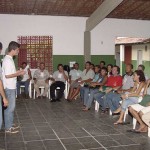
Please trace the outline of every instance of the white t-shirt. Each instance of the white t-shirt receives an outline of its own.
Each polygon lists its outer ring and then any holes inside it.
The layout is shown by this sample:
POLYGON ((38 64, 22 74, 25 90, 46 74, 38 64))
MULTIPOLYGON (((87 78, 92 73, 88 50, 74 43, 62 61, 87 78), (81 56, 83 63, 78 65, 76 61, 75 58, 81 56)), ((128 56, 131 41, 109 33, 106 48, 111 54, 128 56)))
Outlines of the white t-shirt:
POLYGON ((23 79, 20 81, 27 81, 28 78, 29 80, 29 76, 28 72, 29 66, 27 65, 25 69, 23 69, 25 72, 24 76, 23 74, 23 79))
POLYGON ((73 81, 81 77, 82 75, 82 71, 80 70, 76 70, 74 69, 70 71, 69 75, 71 76, 71 80, 73 80, 73 81))
POLYGON ((7 78, 4 76, 16 73, 16 70, 15 65, 13 59, 10 55, 6 55, 3 60, 2 67, 2 73, 3 81, 4 89, 8 88, 9 89, 16 89, 16 83, 17 79, 16 77, 12 78, 7 78))

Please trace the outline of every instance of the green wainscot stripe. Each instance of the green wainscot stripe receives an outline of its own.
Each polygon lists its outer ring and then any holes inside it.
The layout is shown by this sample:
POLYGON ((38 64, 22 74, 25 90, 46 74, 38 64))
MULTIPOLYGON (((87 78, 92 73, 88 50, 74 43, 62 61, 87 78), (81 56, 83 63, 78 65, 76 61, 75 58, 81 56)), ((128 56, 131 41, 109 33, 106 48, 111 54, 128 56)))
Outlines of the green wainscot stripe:
POLYGON ((150 61, 143 61, 143 65, 145 66, 145 71, 144 71, 147 76, 150 77, 150 61))
POLYGON ((133 68, 133 70, 137 70, 137 60, 132 60, 133 68))
POLYGON ((120 62, 121 65, 120 70, 120 75, 124 75, 125 73, 125 65, 124 61, 120 62))
POLYGON ((115 56, 113 55, 92 55, 91 58, 91 62, 96 65, 99 65, 100 60, 101 61, 105 61, 107 66, 108 63, 109 64, 115 65, 116 61, 115 60, 115 56))
POLYGON ((79 65, 81 71, 82 69, 83 71, 84 65, 84 56, 82 55, 53 55, 53 71, 56 71, 57 70, 57 66, 58 64, 69 65, 69 61, 70 62, 74 61, 79 63, 80 67, 79 65))

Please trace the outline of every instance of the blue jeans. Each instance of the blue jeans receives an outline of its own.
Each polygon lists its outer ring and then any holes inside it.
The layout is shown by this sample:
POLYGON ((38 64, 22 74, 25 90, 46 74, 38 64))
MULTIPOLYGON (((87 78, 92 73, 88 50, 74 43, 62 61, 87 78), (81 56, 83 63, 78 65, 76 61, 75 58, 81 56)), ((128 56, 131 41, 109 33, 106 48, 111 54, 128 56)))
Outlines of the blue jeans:
POLYGON ((106 106, 105 98, 102 98, 106 95, 105 94, 104 92, 99 92, 95 94, 94 95, 94 99, 101 105, 101 109, 104 110, 105 110, 106 106))
POLYGON ((2 119, 3 121, 2 117, 3 119, 2 112, 2 99, 0 95, 0 131, 2 126, 2 119))
POLYGON ((89 108, 91 107, 93 99, 94 99, 94 95, 99 92, 99 89, 98 88, 94 89, 90 88, 85 88, 84 91, 84 105, 89 108))
POLYGON ((12 127, 13 126, 14 116, 14 112, 16 104, 16 89, 7 89, 6 87, 5 92, 6 96, 8 100, 9 104, 7 108, 7 109, 4 110, 4 116, 5 124, 5 128, 6 130, 12 127))
POLYGON ((115 93, 111 92, 107 94, 106 95, 106 102, 111 111, 113 112, 119 108, 120 104, 119 102, 121 101, 121 97, 120 96, 122 95, 115 93))
POLYGON ((129 105, 137 104, 138 103, 138 99, 140 98, 136 97, 130 97, 127 99, 123 100, 121 107, 122 112, 125 112, 129 105))
POLYGON ((30 81, 26 80, 28 81, 17 81, 17 95, 21 94, 20 93, 20 86, 23 85, 25 86, 25 94, 27 95, 29 93, 29 89, 28 91, 30 81))
POLYGON ((84 90, 88 87, 81 87, 80 89, 80 93, 81 101, 84 101, 84 90))

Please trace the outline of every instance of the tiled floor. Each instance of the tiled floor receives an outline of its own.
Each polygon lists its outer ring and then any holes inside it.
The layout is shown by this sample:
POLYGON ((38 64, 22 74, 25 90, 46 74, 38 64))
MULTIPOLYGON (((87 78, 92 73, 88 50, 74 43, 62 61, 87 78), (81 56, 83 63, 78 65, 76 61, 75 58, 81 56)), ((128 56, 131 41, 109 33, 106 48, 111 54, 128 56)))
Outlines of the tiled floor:
MULTIPOLYGON (((132 128, 132 124, 127 126, 114 126, 113 123, 117 118, 114 118, 108 115, 101 115, 99 111, 97 114, 94 110, 94 108, 87 112, 84 112, 81 110, 82 104, 79 100, 69 103, 63 99, 61 102, 51 103, 47 100, 41 99, 37 99, 35 100, 31 99, 29 100, 17 100, 17 103, 15 117, 15 121, 21 125, 20 132, 14 135, 6 134, 2 131, 0 134, 0 149, 9 150, 90 150, 88 149, 95 150, 150 150, 150 138, 147 137, 147 134, 137 134, 129 133, 125 130, 132 128)), ((130 117, 127 118, 131 121, 130 117)))

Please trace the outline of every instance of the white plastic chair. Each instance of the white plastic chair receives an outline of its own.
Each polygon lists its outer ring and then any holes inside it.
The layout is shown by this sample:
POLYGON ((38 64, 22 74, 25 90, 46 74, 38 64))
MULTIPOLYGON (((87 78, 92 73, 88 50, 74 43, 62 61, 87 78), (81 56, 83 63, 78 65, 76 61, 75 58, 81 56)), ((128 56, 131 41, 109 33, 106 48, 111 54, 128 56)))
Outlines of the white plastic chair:
MULTIPOLYGON (((41 89, 41 96, 44 92, 44 86, 40 86, 39 89, 41 89)), ((50 89, 51 88, 49 88, 47 94, 48 99, 50 99, 50 89)), ((34 90, 34 100, 36 95, 35 87, 34 90)), ((50 87, 51 83, 50 79, 49 82, 49 87, 50 87)))
MULTIPOLYGON (((68 81, 66 81, 65 84, 65 88, 64 93, 65 99, 67 99, 69 90, 69 86, 70 86, 68 81)), ((55 96, 56 94, 56 90, 59 90, 60 88, 61 87, 57 87, 55 91, 55 96)))
MULTIPOLYGON (((29 84, 29 90, 28 88, 29 93, 29 97, 32 98, 32 93, 31 84, 31 80, 29 84)), ((21 89, 26 87, 23 85, 21 85, 20 88, 20 95, 21 93, 21 89)))

